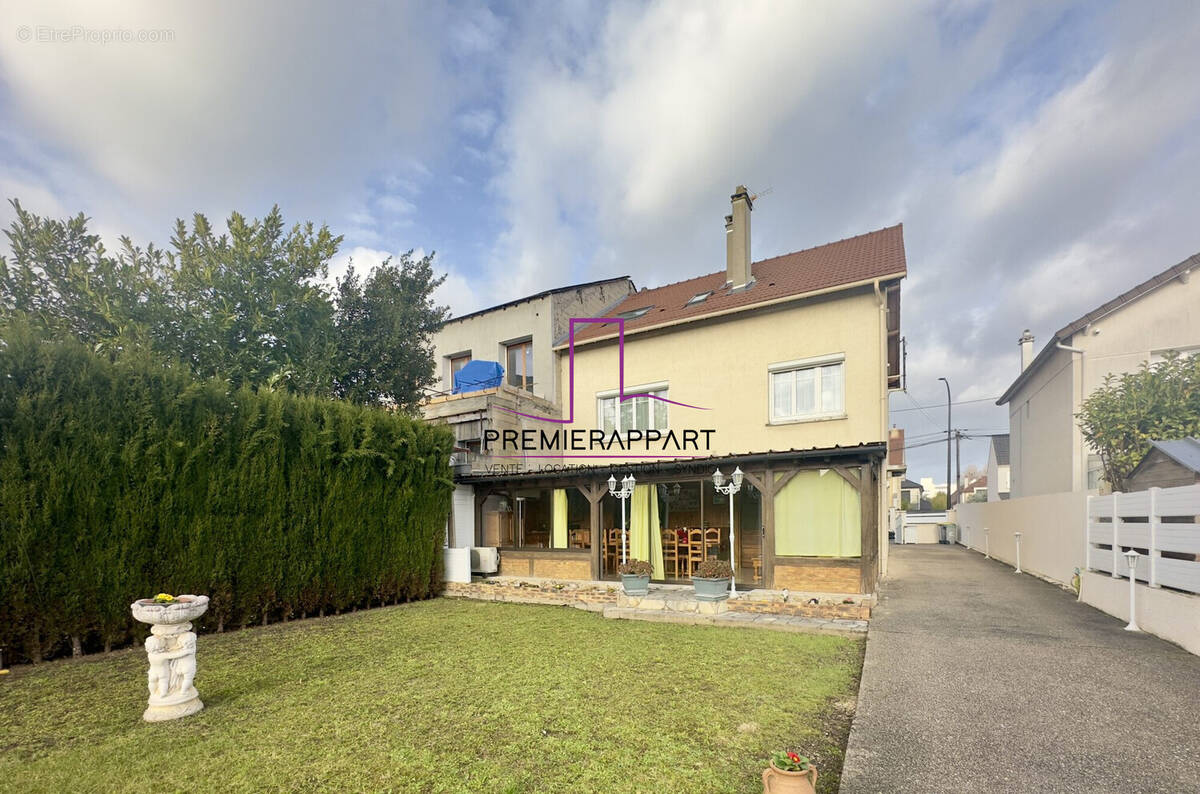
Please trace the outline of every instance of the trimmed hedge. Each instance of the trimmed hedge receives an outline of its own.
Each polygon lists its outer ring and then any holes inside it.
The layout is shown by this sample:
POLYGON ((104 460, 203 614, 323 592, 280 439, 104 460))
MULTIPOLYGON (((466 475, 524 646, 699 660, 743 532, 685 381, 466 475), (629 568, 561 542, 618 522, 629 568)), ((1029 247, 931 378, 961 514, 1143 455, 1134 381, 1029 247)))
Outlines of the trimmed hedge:
POLYGON ((34 662, 66 650, 107 649, 145 633, 129 616, 130 601, 160 592, 208 594, 212 602, 203 624, 216 628, 431 596, 438 584, 437 565, 453 486, 448 465, 452 434, 403 415, 338 401, 246 388, 231 392, 223 381, 197 381, 180 370, 131 355, 112 363, 75 342, 49 342, 10 327, 0 345, 0 644, 34 662))

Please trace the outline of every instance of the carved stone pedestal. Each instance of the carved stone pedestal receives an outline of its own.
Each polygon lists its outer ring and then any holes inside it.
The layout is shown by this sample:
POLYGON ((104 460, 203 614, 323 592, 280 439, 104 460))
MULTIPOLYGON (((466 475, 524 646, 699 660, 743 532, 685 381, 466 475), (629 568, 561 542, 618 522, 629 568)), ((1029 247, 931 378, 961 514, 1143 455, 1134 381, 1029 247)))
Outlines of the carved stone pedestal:
POLYGON ((144 641, 149 663, 148 682, 149 704, 143 715, 144 720, 152 722, 171 720, 199 712, 203 706, 193 682, 196 672, 196 634, 192 632, 192 621, 206 611, 209 599, 205 596, 190 596, 180 596, 170 604, 159 604, 150 599, 143 599, 131 605, 135 619, 151 624, 151 635, 144 641))

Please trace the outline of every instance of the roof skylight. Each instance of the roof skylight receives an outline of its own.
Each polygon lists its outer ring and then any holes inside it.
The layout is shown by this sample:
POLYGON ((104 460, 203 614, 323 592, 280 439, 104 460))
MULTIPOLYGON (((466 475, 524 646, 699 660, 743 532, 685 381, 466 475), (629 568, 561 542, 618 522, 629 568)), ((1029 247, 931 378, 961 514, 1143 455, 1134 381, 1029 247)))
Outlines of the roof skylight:
POLYGON ((619 313, 615 316, 622 319, 629 320, 638 318, 644 315, 654 307, 651 305, 619 313))
POLYGON ((708 297, 712 295, 714 291, 711 290, 702 292, 695 295, 687 302, 686 306, 692 306, 706 301, 708 297))

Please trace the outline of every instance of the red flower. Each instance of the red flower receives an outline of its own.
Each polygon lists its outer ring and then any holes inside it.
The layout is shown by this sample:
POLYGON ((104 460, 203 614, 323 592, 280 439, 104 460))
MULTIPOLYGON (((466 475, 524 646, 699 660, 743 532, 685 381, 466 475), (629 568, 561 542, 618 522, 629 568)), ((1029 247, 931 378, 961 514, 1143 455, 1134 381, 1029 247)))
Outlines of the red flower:
POLYGON ((788 752, 787 755, 792 762, 799 763, 800 759, 797 753, 792 752, 788 752))

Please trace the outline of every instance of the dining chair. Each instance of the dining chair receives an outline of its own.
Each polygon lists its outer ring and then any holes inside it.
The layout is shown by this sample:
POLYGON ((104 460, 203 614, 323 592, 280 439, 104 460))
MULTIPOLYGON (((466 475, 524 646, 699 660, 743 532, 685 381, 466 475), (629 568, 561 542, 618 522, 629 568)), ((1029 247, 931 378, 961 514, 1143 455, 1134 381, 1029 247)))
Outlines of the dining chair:
POLYGON ((704 532, 698 528, 688 530, 687 570, 689 577, 693 573, 695 569, 705 558, 704 532))
POLYGON ((611 574, 615 574, 619 560, 621 539, 620 536, 620 530, 615 528, 609 528, 605 534, 605 543, 606 573, 611 574))
POLYGON ((664 530, 661 532, 662 542, 662 552, 664 567, 664 572, 669 569, 674 569, 674 578, 679 578, 680 565, 678 541, 678 537, 674 530, 664 530))
POLYGON ((709 527, 704 532, 704 555, 706 559, 711 554, 719 556, 720 549, 722 541, 722 529, 717 527, 709 527))

